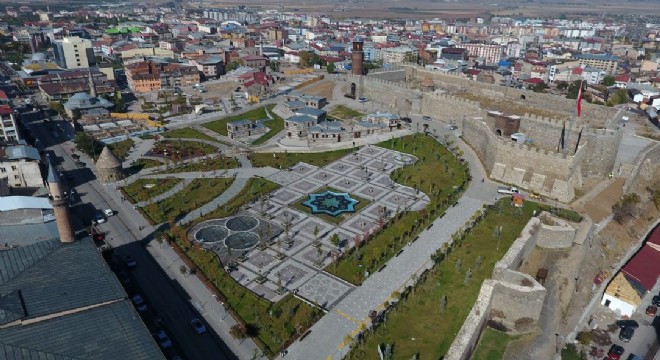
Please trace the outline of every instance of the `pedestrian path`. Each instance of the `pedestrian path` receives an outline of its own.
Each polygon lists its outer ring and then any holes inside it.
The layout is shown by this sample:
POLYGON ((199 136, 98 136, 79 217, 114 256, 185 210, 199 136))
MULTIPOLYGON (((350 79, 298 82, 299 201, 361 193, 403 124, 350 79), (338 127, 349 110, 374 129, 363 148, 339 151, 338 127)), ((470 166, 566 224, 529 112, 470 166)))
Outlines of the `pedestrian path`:
POLYGON ((239 194, 248 182, 248 178, 236 178, 227 190, 210 202, 190 212, 177 222, 180 226, 186 224, 226 204, 230 200, 239 194))
POLYGON ((186 178, 178 184, 169 190, 146 201, 139 202, 134 205, 141 207, 145 206, 149 203, 158 202, 167 198, 177 193, 182 190, 193 181, 193 178, 186 178))

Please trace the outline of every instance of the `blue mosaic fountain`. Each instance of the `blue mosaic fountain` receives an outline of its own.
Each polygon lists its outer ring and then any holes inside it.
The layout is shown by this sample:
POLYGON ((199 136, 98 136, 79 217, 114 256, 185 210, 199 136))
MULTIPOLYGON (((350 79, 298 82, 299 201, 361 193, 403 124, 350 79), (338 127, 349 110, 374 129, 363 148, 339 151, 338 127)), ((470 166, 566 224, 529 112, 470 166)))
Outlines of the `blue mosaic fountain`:
POLYGON ((324 191, 325 192, 309 194, 309 199, 302 204, 310 208, 312 214, 318 214, 320 213, 329 215, 335 217, 343 213, 351 213, 355 212, 355 206, 360 202, 350 197, 349 193, 339 193, 328 190, 324 191))

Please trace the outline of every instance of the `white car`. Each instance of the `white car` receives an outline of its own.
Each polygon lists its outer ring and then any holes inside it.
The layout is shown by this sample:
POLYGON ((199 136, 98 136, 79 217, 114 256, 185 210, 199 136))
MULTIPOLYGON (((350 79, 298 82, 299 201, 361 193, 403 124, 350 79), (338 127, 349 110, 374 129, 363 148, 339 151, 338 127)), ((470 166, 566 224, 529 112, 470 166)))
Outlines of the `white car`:
POLYGON ((159 344, 163 349, 167 349, 173 346, 171 341, 167 335, 164 330, 160 330, 154 334, 159 344))
POLYGON ((114 211, 111 209, 104 209, 103 212, 105 215, 109 217, 109 216, 113 216, 114 215, 114 211))
POLYGON ((104 217, 102 213, 96 213, 94 218, 94 222, 97 224, 101 224, 106 222, 106 218, 104 217))

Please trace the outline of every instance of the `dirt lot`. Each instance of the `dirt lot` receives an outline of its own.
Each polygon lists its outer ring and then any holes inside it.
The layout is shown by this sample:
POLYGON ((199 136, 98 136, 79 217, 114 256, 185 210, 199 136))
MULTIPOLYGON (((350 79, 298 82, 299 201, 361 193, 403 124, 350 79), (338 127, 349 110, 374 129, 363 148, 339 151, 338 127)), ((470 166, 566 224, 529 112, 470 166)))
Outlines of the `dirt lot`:
POLYGON ((333 92, 335 85, 334 81, 327 80, 323 80, 309 86, 305 88, 304 92, 306 95, 321 96, 325 97, 329 101, 331 101, 333 97, 333 92))
MULTIPOLYGON (((598 223, 610 215, 612 207, 622 196, 622 188, 626 178, 616 178, 607 186, 599 192, 595 193, 592 192, 588 193, 573 203, 572 206, 575 211, 588 214, 594 223, 598 223)), ((604 186, 599 183, 594 184, 588 184, 585 181, 585 188, 593 188, 591 189, 604 186)))

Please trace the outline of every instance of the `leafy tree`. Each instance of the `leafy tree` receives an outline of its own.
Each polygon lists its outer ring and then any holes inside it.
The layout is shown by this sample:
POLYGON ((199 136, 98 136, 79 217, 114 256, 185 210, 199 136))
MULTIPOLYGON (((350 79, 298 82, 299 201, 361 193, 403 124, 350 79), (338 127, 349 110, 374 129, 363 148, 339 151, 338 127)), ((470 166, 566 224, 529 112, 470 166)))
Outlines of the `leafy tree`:
POLYGON ((333 62, 329 62, 326 66, 326 69, 329 74, 334 74, 335 72, 335 64, 333 62))
POLYGON ((230 334, 235 338, 241 340, 246 338, 247 336, 247 329, 243 326, 240 324, 234 324, 230 329, 230 334))
POLYGON ((310 52, 300 52, 300 62, 299 66, 302 68, 307 68, 311 67, 316 64, 321 64, 320 56, 318 54, 310 52))
POLYGON ((280 63, 277 61, 271 61, 269 65, 270 69, 274 72, 279 72, 280 70, 280 63))
POLYGON ((627 103, 629 99, 627 92, 625 89, 619 89, 607 100, 607 105, 610 106, 627 103))
POLYGON ((582 81, 580 80, 576 80, 571 83, 570 84, 567 89, 567 93, 566 97, 570 99, 577 99, 577 98, 582 81))
POLYGON ((623 198, 613 205, 612 209, 613 211, 613 219, 621 224, 628 220, 628 219, 633 218, 637 215, 637 205, 641 200, 639 195, 635 193, 623 195, 623 198))
POLYGON ((99 155, 103 148, 102 144, 90 135, 84 132, 80 132, 76 134, 74 139, 74 143, 77 149, 91 157, 95 158, 99 155))
POLYGON ((609 75, 603 78, 603 85, 608 86, 606 87, 612 86, 615 84, 615 80, 613 76, 609 75))
POLYGON ((225 72, 229 72, 234 70, 241 66, 240 62, 234 60, 225 65, 225 72))
POLYGON ((535 84, 532 88, 532 90, 535 92, 544 92, 548 87, 548 86, 545 82, 541 82, 537 84, 535 84))
POLYGON ((341 240, 340 236, 336 233, 332 235, 330 239, 331 243, 336 247, 339 247, 341 240))
POLYGON ((569 85, 569 83, 564 81, 560 81, 556 83, 556 86, 558 90, 564 90, 568 89, 569 85))

